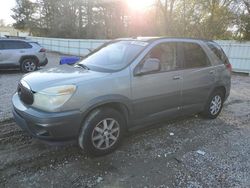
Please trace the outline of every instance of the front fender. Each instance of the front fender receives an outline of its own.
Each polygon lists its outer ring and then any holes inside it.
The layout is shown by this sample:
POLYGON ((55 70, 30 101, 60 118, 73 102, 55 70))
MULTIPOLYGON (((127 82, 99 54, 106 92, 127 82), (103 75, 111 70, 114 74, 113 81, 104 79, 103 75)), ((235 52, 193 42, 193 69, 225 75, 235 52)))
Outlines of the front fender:
POLYGON ((132 113, 132 103, 130 99, 124 96, 116 94, 112 95, 108 95, 100 96, 91 100, 86 104, 81 107, 80 110, 84 115, 84 116, 90 112, 92 110, 99 106, 100 106, 111 103, 119 103, 123 105, 128 108, 129 113, 132 113))

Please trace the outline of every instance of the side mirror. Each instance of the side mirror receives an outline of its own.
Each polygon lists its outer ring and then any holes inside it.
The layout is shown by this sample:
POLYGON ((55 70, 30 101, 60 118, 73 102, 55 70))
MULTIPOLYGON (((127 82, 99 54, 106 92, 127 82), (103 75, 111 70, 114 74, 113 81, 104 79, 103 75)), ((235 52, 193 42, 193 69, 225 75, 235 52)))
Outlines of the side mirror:
POLYGON ((135 72, 136 75, 142 75, 150 73, 158 72, 161 68, 160 64, 160 60, 156 58, 151 58, 147 59, 141 66, 138 66, 135 72))

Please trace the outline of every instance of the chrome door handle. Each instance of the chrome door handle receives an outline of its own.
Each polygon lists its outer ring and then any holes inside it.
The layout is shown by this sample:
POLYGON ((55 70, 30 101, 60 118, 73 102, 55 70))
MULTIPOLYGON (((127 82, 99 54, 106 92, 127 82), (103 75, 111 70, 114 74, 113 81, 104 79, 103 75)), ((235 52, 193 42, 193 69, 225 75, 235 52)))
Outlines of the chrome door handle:
POLYGON ((175 76, 174 75, 173 80, 177 80, 181 79, 181 76, 175 76))

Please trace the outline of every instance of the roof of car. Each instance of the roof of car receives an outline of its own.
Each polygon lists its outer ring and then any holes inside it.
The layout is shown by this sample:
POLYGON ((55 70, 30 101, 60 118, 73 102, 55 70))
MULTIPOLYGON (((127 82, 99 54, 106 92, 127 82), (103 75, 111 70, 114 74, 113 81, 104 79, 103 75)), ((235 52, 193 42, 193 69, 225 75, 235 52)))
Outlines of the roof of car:
POLYGON ((132 37, 128 38, 119 38, 115 40, 135 40, 145 42, 153 42, 158 40, 167 39, 171 39, 186 40, 190 40, 209 42, 213 42, 212 40, 206 39, 194 38, 178 37, 132 37))
POLYGON ((33 42, 33 41, 26 39, 21 39, 7 38, 0 38, 0 41, 16 41, 29 42, 33 42))

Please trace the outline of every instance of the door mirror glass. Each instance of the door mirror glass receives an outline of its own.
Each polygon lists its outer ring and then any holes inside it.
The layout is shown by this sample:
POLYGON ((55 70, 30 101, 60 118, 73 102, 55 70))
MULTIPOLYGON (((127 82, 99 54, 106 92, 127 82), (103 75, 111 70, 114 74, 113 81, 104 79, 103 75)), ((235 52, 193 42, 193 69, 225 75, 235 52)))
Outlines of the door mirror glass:
POLYGON ((141 66, 140 65, 136 72, 136 75, 142 75, 150 73, 152 73, 160 71, 160 60, 156 58, 149 58, 146 60, 145 61, 141 66))

